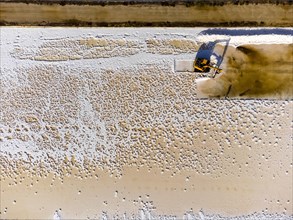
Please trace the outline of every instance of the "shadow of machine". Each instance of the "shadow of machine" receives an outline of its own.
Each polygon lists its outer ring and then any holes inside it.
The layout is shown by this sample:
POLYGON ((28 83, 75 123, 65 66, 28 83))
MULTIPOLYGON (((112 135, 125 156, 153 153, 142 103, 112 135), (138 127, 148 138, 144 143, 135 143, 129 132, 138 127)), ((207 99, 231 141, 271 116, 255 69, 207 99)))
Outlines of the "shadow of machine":
POLYGON ((216 40, 211 42, 205 43, 202 44, 199 49, 196 55, 193 66, 194 68, 194 72, 208 73, 212 73, 212 78, 213 78, 218 74, 222 72, 222 70, 220 66, 223 60, 229 44, 230 39, 226 39, 224 40, 216 40), (222 41, 225 45, 223 51, 219 53, 215 51, 215 48, 218 43, 222 43, 222 41))

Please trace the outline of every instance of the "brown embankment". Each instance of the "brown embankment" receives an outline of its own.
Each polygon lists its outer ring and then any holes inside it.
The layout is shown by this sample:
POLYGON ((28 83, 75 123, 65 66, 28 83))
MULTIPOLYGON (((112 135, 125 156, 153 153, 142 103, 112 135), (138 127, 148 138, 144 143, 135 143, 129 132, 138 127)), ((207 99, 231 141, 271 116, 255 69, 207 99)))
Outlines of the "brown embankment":
POLYGON ((15 2, 1 2, 0 3, 0 25, 25 25, 32 26, 36 25, 49 26, 150 26, 207 26, 211 27, 216 26, 224 26, 228 27, 239 26, 272 26, 289 27, 293 26, 293 6, 288 2, 281 4, 260 3, 238 4, 233 3, 221 4, 206 4, 182 3, 178 4, 150 3, 139 3, 125 4, 121 3, 109 4, 77 4, 75 1, 68 4, 64 2, 54 3, 48 1, 46 5, 41 2, 29 2, 25 3, 15 2))

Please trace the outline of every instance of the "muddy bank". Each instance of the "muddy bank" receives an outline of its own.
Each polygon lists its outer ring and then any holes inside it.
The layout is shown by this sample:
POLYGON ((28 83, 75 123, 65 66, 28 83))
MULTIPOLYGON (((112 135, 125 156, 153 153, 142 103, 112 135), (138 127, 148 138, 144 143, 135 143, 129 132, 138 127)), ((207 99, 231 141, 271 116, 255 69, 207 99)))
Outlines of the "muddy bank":
POLYGON ((262 26, 270 26, 289 27, 293 26, 293 6, 289 4, 225 4, 221 5, 195 4, 188 5, 188 7, 184 4, 173 5, 173 6, 161 4, 138 4, 90 5, 44 4, 33 4, 6 2, 0 3, 0 23, 1 25, 54 26, 114 26, 129 27, 134 26, 138 27, 143 26, 187 26, 191 27, 200 26, 223 26, 227 27, 242 26, 249 26, 253 27, 262 26))
POLYGON ((249 0, 251 1, 243 0, 134 0, 136 1, 130 0, 89 0, 85 1, 75 0, 2 0, 2 2, 17 2, 27 3, 50 4, 57 4, 64 5, 68 4, 83 5, 103 5, 101 6, 110 5, 117 5, 121 4, 126 5, 130 5, 141 4, 139 5, 147 4, 167 6, 175 6, 180 4, 188 7, 196 5, 201 5, 199 6, 207 5, 218 6, 216 5, 222 6, 225 4, 243 5, 254 4, 266 4, 264 3, 280 5, 278 4, 282 4, 284 5, 288 4, 292 4, 292 1, 288 0, 249 0))

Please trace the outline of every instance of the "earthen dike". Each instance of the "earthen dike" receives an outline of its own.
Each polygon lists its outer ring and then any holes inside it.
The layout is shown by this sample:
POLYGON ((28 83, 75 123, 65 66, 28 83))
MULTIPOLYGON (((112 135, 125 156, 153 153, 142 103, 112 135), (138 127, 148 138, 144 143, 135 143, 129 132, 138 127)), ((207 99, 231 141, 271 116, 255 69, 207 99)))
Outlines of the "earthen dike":
POLYGON ((214 27, 218 26, 227 27, 244 26, 257 27, 270 27, 274 26, 283 27, 291 27, 293 24, 293 9, 291 0, 278 1, 276 0, 255 0, 251 1, 235 0, 210 0, 206 1, 198 0, 189 1, 185 0, 177 1, 111 1, 92 1, 73 1, 55 0, 51 1, 43 0, 0 0, 0 25, 57 26, 91 26, 132 27, 149 26, 154 27, 158 26, 175 27, 214 27))

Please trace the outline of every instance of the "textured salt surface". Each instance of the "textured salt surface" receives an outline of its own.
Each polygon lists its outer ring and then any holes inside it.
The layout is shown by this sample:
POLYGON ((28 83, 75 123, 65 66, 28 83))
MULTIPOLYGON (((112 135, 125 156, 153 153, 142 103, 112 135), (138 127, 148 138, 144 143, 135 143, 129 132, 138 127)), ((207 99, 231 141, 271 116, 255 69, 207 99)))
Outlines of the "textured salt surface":
POLYGON ((261 55, 271 62, 261 64, 265 71, 275 68, 275 63, 283 72, 284 80, 289 81, 292 61, 292 29, 231 29, 121 28, 117 29, 99 28, 1 28, 1 100, 0 142, 1 148, 0 162, 1 172, 1 218, 53 218, 57 219, 90 218, 138 218, 145 219, 149 218, 222 219, 226 217, 252 219, 292 219, 292 96, 284 83, 274 92, 259 93, 266 91, 260 86, 250 88, 250 92, 239 97, 239 91, 252 82, 265 83, 273 88, 269 72, 264 78, 249 79, 258 74, 260 60, 251 63, 251 55, 261 55), (233 99, 201 99, 200 86, 194 73, 175 73, 174 60, 193 59, 202 42, 223 38, 231 40, 227 54, 228 59, 223 62, 226 73, 217 79, 223 82, 222 88, 219 82, 203 94, 212 93, 213 97, 227 89, 221 90, 229 82, 234 83, 230 94, 233 99), (242 70, 246 84, 241 84, 235 73, 242 70))

